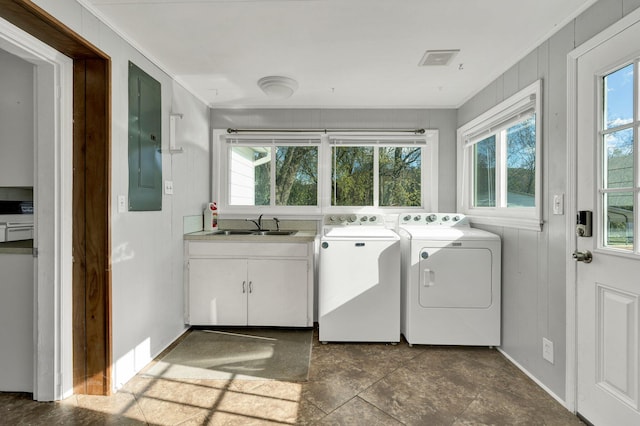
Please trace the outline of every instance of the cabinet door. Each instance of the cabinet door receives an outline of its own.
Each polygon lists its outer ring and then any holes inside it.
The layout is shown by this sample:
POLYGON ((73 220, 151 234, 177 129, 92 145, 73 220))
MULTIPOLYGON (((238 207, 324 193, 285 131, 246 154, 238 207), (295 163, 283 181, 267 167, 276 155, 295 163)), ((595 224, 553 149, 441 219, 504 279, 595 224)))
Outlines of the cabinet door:
POLYGON ((249 272, 248 325, 307 327, 307 314, 308 260, 255 260, 251 259, 249 263, 249 272))
POLYGON ((247 311, 247 293, 248 289, 247 276, 247 260, 243 259, 189 259, 189 325, 246 325, 247 311))

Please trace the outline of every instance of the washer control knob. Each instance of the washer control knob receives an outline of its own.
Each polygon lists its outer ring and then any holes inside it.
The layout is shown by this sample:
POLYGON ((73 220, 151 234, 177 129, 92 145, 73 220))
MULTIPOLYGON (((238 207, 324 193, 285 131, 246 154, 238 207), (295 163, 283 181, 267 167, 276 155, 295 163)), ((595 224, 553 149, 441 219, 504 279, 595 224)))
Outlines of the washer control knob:
POLYGON ((369 219, 370 222, 376 222, 377 218, 376 216, 371 216, 369 219))
POLYGON ((452 220, 454 221, 458 221, 460 220, 460 216, 456 216, 458 215, 454 216, 452 220))
POLYGON ((426 218, 427 220, 427 222, 433 222, 437 220, 437 215, 433 214, 431 214, 426 218))
POLYGON ((366 222, 368 220, 367 216, 362 216, 360 219, 361 222, 366 222))
POLYGON ((450 217, 451 216, 445 215, 442 219, 443 222, 449 221, 450 217))
POLYGON ((334 222, 337 220, 337 217, 332 215, 332 216, 329 217, 329 221, 334 222))
POLYGON ((357 220, 357 216, 355 215, 351 215, 348 217, 348 221, 352 223, 356 221, 357 220))
POLYGON ((421 254, 421 258, 424 259, 428 259, 429 255, 429 253, 425 251, 426 252, 422 252, 421 254))
POLYGON ((339 219, 341 222, 345 221, 346 219, 346 217, 344 216, 340 216, 339 219))
POLYGON ((421 217, 420 215, 416 215, 415 217, 414 215, 414 221, 420 221, 421 217))
POLYGON ((411 217, 410 215, 407 215, 403 217, 403 220, 406 221, 410 221, 411 217))

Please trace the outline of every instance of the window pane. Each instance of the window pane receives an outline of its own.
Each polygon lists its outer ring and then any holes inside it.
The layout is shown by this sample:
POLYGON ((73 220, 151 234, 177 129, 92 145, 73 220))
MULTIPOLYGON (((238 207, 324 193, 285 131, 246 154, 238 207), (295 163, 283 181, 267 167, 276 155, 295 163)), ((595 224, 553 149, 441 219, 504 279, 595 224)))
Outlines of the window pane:
POLYGON ((231 147, 229 183, 230 193, 230 197, 229 201, 230 205, 255 205, 257 206, 270 204, 270 172, 271 148, 267 147, 241 147, 231 147))
POLYGON ((535 207, 535 192, 536 136, 535 115, 525 121, 518 124, 507 129, 506 134, 507 156, 507 207, 535 207))
POLYGON ((282 146, 276 148, 276 205, 289 206, 317 206, 318 147, 282 146))
POLYGON ((373 205, 373 147, 332 147, 332 205, 337 206, 369 206, 373 205))
POLYGON ((474 207, 496 207, 495 195, 496 155, 496 141, 495 134, 473 145, 474 147, 474 207))
POLYGON ((421 206, 421 148, 417 147, 384 147, 379 149, 379 202, 380 206, 421 206))
POLYGON ((633 90, 634 82, 633 77, 635 65, 631 64, 604 77, 604 125, 604 129, 607 129, 630 123, 633 119, 633 90))
POLYGON ((634 217, 633 196, 633 192, 622 192, 624 193, 604 194, 604 205, 606 214, 605 231, 605 246, 613 248, 628 250, 633 250, 634 217))
POLYGON ((605 179, 604 188, 610 188, 633 187, 633 174, 634 162, 633 158, 634 152, 633 129, 627 129, 611 133, 604 136, 604 154, 606 170, 604 174, 605 179))

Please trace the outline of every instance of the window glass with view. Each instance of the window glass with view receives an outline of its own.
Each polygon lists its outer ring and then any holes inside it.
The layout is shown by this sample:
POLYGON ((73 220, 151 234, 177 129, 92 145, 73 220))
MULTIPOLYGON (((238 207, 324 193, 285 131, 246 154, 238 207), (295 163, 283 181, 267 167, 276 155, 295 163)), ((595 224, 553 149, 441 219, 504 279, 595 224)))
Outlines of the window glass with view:
POLYGON ((638 191, 638 186, 635 181, 634 155, 637 144, 634 137, 639 123, 634 107, 634 100, 638 95, 634 77, 636 64, 632 63, 603 77, 603 88, 602 99, 603 117, 601 137, 601 146, 602 172, 600 190, 604 233, 603 244, 607 247, 631 251, 634 247, 634 223, 635 219, 634 196, 638 191))
POLYGON ((318 146, 298 146, 292 145, 274 146, 266 145, 264 146, 232 146, 230 150, 229 165, 229 204, 241 206, 316 206, 318 202, 318 146))
POLYGON ((422 157, 422 148, 413 146, 360 146, 332 146, 332 163, 331 202, 332 206, 368 206, 395 207, 415 207, 421 205, 422 157))
POLYGON ((536 161, 536 133, 535 114, 497 131, 473 145, 474 207, 503 207, 512 208, 535 207, 536 161), (506 153, 504 161, 496 160, 497 150, 501 151, 506 153), (498 194, 504 187, 504 193, 498 194), (497 180, 498 175, 502 180, 497 180))

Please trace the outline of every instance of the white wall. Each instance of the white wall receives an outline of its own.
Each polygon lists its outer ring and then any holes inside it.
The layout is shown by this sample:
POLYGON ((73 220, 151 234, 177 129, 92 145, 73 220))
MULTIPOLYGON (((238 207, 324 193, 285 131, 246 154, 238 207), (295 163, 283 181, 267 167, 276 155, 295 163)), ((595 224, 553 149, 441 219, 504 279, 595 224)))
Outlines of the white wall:
POLYGON ((0 49, 0 118, 0 187, 33 187, 34 140, 34 65, 12 54, 0 49))
POLYGON ((184 330, 183 311, 183 272, 182 254, 183 216, 199 214, 210 195, 209 144, 209 117, 208 108, 89 12, 73 0, 39 0, 34 2, 110 56, 112 60, 112 251, 113 387, 118 389, 177 337, 184 330), (128 128, 128 61, 132 61, 162 84, 162 158, 163 180, 172 180, 174 184, 174 195, 163 195, 162 212, 117 212, 117 197, 128 193, 128 128), (171 112, 184 114, 184 118, 177 123, 176 145, 184 148, 184 154, 170 154, 168 148, 169 116, 171 112))
POLYGON ((552 195, 565 193, 567 188, 566 125, 567 120, 566 99, 567 94, 566 75, 567 53, 639 6, 640 0, 600 0, 511 68, 462 106, 458 112, 458 127, 466 123, 539 78, 543 79, 543 212, 544 226, 541 233, 501 227, 484 227, 503 236, 503 294, 502 349, 561 399, 565 398, 566 338, 565 262, 568 257, 565 238, 572 229, 566 229, 566 216, 552 214, 552 195), (554 365, 542 359, 542 340, 543 336, 554 342, 554 365))
POLYGON ((411 129, 422 128, 439 130, 438 145, 438 179, 439 183, 438 200, 438 210, 443 211, 455 211, 456 205, 456 143, 457 115, 456 110, 450 109, 437 110, 433 109, 330 109, 308 108, 304 109, 211 109, 212 129, 240 128, 281 129, 337 129, 341 128, 376 129, 411 129))

